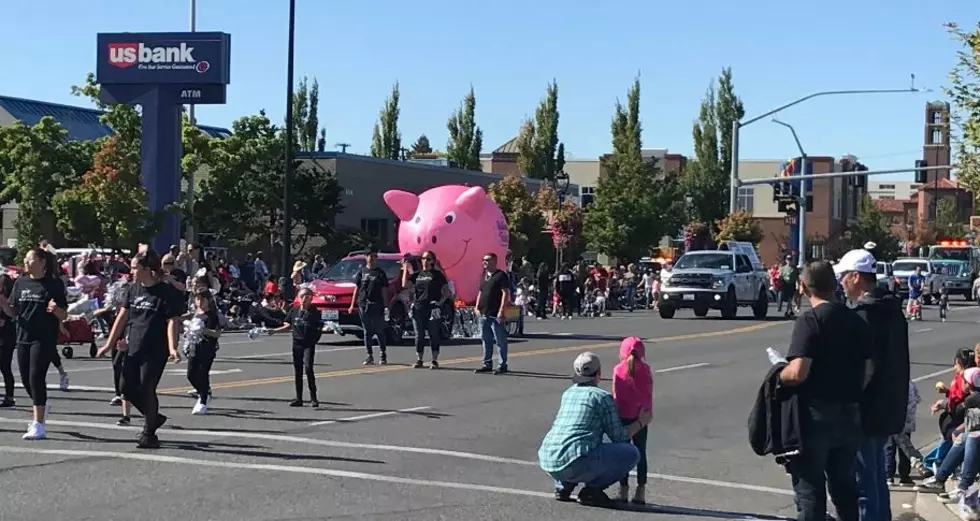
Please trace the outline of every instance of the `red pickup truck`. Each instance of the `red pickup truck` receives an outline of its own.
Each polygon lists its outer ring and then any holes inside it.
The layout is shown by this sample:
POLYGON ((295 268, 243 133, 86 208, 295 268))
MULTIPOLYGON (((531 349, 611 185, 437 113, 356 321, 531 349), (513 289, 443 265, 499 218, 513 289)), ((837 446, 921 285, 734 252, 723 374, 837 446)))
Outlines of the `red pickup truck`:
MULTIPOLYGON (((348 313, 355 288, 354 277, 363 270, 366 262, 365 251, 355 251, 329 268, 326 273, 320 275, 310 283, 314 291, 311 304, 319 309, 327 330, 343 335, 352 334, 359 338, 363 338, 363 331, 356 307, 353 313, 348 313)), ((413 329, 409 314, 413 297, 411 284, 406 287, 401 286, 401 263, 405 256, 397 253, 378 253, 377 266, 383 270, 389 279, 389 293, 387 339, 390 344, 402 343, 407 332, 412 335, 413 329)), ((448 338, 454 314, 443 314, 447 317, 443 336, 448 338)), ((419 269, 419 260, 410 256, 407 261, 412 265, 412 271, 419 269)))

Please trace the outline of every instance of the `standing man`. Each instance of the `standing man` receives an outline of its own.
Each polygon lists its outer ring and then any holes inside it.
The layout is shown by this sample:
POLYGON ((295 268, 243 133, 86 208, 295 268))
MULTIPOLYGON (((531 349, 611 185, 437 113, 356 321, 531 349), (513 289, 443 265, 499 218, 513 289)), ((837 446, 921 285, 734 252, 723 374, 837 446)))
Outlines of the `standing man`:
MULTIPOLYGON (((270 271, 266 263, 263 259, 263 251, 257 251, 255 255, 254 266, 254 273, 258 287, 264 285, 270 275, 270 271)), ((287 265, 280 268, 283 270, 287 269, 287 265)))
POLYGON ((507 334, 505 328, 505 311, 510 299, 510 281, 507 273, 497 268, 498 259, 495 253, 488 253, 483 256, 484 277, 477 299, 476 314, 480 318, 483 349, 483 366, 474 372, 479 373, 485 373, 504 374, 508 371, 507 358, 507 334), (494 371, 493 364, 493 352, 494 342, 497 346, 499 357, 499 367, 494 371))
POLYGON ((860 511, 862 521, 887 521, 891 519, 890 496, 888 486, 889 477, 886 472, 885 446, 889 437, 903 433, 907 412, 910 375, 910 363, 907 322, 902 312, 901 300, 892 293, 876 286, 876 260, 868 250, 852 250, 846 254, 835 267, 846 295, 853 308, 868 324, 869 336, 869 352, 874 370, 861 400, 861 414, 864 439, 858 454, 857 472, 860 489, 860 511))
POLYGON ((355 288, 348 314, 354 313, 355 302, 358 307, 364 334, 364 342, 367 354, 364 365, 374 365, 373 348, 373 338, 377 336, 380 348, 381 364, 386 366, 387 362, 384 312, 387 307, 389 281, 384 271, 377 266, 377 251, 372 248, 367 251, 364 268, 354 276, 355 288))
POLYGON ((799 272, 793 260, 792 255, 787 255, 784 259, 784 264, 779 268, 780 288, 780 298, 777 307, 777 313, 781 310, 784 302, 787 306, 784 316, 789 317, 794 315, 794 301, 797 291, 797 282, 799 278, 799 272))
POLYGON ((790 458, 786 465, 793 482, 799 521, 825 521, 828 490, 841 521, 859 521, 857 480, 854 469, 861 440, 861 400, 872 369, 868 348, 868 328, 864 320, 844 304, 833 301, 836 284, 834 269, 827 261, 819 260, 807 264, 802 276, 802 289, 812 305, 795 322, 787 355, 788 362, 778 374, 781 385, 795 387, 801 398, 800 422, 802 446, 801 454, 790 458))

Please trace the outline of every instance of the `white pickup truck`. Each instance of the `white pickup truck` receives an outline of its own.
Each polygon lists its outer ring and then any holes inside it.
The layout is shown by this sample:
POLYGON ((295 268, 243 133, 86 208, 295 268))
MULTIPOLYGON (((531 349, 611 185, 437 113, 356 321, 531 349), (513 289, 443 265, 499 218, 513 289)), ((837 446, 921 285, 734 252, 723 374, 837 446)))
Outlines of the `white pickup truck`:
POLYGON ((736 317, 738 307, 751 307, 755 318, 763 318, 767 315, 769 303, 768 276, 757 255, 753 246, 749 243, 730 241, 723 244, 724 250, 693 251, 684 254, 675 264, 668 279, 664 280, 659 303, 659 315, 665 319, 672 319, 677 309, 691 308, 698 317, 706 316, 709 309, 720 309, 722 318, 729 319, 736 317))

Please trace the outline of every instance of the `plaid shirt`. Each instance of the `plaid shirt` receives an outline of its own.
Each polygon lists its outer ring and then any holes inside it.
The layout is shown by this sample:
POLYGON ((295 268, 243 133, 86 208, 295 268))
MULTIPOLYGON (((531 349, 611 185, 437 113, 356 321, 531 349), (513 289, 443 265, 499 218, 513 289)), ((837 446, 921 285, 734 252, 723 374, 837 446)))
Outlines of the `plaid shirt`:
POLYGON ((550 430, 543 440, 538 453, 540 467, 546 472, 557 472, 564 469, 575 460, 589 453, 603 443, 603 434, 613 442, 629 441, 628 429, 623 425, 612 397, 610 393, 592 384, 575 384, 563 393, 559 410, 550 430))

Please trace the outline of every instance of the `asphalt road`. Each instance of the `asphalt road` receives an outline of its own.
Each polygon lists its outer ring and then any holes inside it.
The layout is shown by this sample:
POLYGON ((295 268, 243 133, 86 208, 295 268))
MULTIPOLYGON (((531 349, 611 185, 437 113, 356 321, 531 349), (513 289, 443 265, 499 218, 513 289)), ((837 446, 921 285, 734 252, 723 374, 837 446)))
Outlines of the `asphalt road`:
MULTIPOLYGON (((469 341, 443 347, 441 371, 411 369, 415 351, 409 345, 390 349, 390 365, 362 367, 363 351, 354 341, 327 336, 316 357, 322 408, 290 408, 292 375, 288 339, 276 337, 250 341, 240 335, 226 335, 213 374, 214 400, 208 416, 191 416, 183 365, 171 365, 161 384, 163 409, 172 421, 159 433, 164 447, 155 451, 137 451, 134 443, 141 419, 128 428, 114 426, 119 410, 110 406, 111 371, 108 360, 67 359, 72 387, 69 392, 53 392, 48 441, 21 441, 28 418, 27 397, 18 389, 18 408, 0 411, 0 520, 305 520, 320 519, 461 520, 594 519, 596 510, 553 501, 551 480, 535 466, 538 443, 549 427, 576 354, 587 349, 599 353, 608 371, 616 363, 618 341, 629 334, 648 338, 648 359, 655 370, 656 403, 648 451, 651 477, 648 487, 650 506, 634 511, 601 512, 605 519, 689 518, 768 519, 795 515, 787 476, 772 461, 754 456, 747 444, 746 419, 767 364, 765 346, 786 347, 791 324, 781 319, 721 321, 715 312, 703 320, 683 311, 670 321, 644 311, 601 319, 529 321, 527 338, 511 342, 510 375, 473 375, 481 357, 479 344, 469 341)), ((954 348, 974 345, 980 309, 962 305, 945 324, 929 320, 910 324, 914 378, 921 379, 920 445, 936 436, 928 411, 934 380, 946 378, 954 348)))

